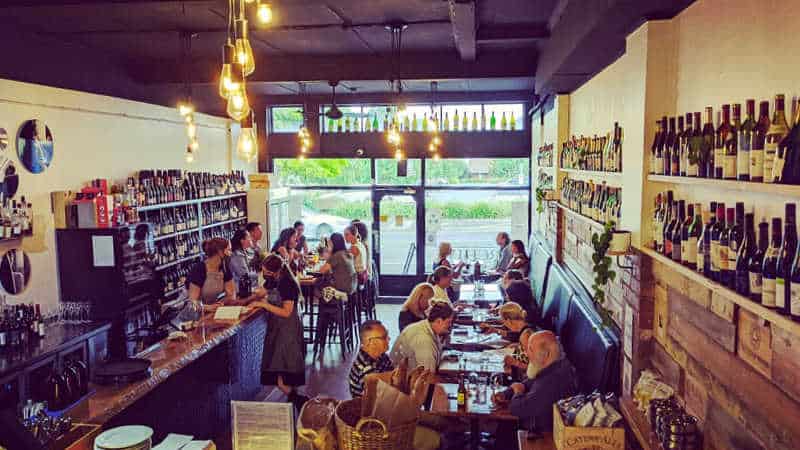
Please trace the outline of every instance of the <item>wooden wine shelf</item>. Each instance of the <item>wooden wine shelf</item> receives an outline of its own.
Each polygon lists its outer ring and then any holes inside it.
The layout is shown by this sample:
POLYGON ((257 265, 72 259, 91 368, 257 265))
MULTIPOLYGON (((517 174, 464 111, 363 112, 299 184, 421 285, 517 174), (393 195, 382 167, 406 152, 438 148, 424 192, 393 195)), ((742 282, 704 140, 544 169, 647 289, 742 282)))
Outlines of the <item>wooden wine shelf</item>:
POLYGON ((594 228, 601 230, 605 229, 604 228, 604 224, 587 217, 571 209, 557 201, 551 201, 551 203, 554 203, 561 209, 570 216, 590 225, 594 228))
POLYGON ((630 397, 624 396, 620 400, 621 413, 625 418, 629 428, 641 446, 643 450, 661 450, 663 448, 654 435, 645 415, 637 409, 633 401, 630 397))
POLYGON ((171 208, 183 206, 194 205, 215 201, 247 196, 247 192, 239 192, 237 193, 229 194, 182 201, 136 207, 138 213, 157 210, 167 208, 171 208))
POLYGON ((244 217, 240 217, 238 218, 210 224, 201 226, 202 231, 203 230, 215 227, 233 223, 246 220, 247 218, 245 215, 244 217))
POLYGON ((669 267, 690 280, 697 283, 754 314, 766 321, 774 324, 782 329, 795 335, 800 337, 800 323, 796 323, 789 318, 759 304, 714 281, 707 278, 694 270, 677 263, 671 259, 652 249, 647 247, 641 247, 640 252, 669 267))
POLYGON ((648 181, 654 182, 675 184, 694 185, 726 190, 762 193, 780 195, 788 197, 796 197, 800 198, 800 185, 789 185, 769 183, 763 183, 729 180, 725 180, 702 178, 674 176, 652 175, 648 175, 648 181))
POLYGON ((190 229, 159 236, 154 239, 155 242, 162 240, 176 237, 182 235, 186 234, 195 233, 199 231, 199 228, 195 227, 190 229))
POLYGON ((610 184, 612 184, 616 187, 621 187, 622 177, 622 172, 593 171, 574 169, 567 169, 561 168, 560 171, 569 175, 573 178, 579 180, 586 181, 590 180, 595 181, 605 181, 610 184))
POLYGON ((171 267, 175 266, 179 264, 193 260, 201 256, 198 252, 197 254, 182 258, 156 267, 155 270, 158 271, 164 270, 171 267))

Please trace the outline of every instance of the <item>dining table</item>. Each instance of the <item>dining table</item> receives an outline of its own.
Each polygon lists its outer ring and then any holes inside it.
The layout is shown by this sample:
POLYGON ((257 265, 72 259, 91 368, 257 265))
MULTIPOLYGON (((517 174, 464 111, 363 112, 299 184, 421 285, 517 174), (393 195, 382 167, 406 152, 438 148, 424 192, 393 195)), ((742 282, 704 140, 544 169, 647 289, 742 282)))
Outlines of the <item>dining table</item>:
POLYGON ((460 325, 456 324, 452 328, 449 341, 445 344, 445 348, 462 351, 479 351, 503 348, 510 344, 511 342, 502 338, 501 336, 495 333, 484 333, 475 326, 460 325))
POLYGON ((438 383, 434 387, 429 413, 436 416, 467 419, 470 425, 470 449, 478 450, 480 442, 480 424, 488 421, 517 423, 517 418, 509 410, 507 405, 499 406, 494 404, 491 399, 496 390, 495 386, 490 385, 486 388, 487 392, 484 398, 479 399, 475 389, 469 388, 465 407, 458 407, 457 398, 458 385, 450 383, 438 383))
POLYGON ((469 305, 480 305, 484 307, 496 305, 503 302, 503 295, 498 284, 494 283, 485 283, 477 285, 473 283, 460 284, 459 293, 459 301, 469 305))
POLYGON ((500 374, 504 373, 504 355, 513 353, 509 350, 502 349, 498 350, 488 350, 481 352, 452 352, 450 358, 445 358, 439 366, 437 374, 441 376, 451 378, 472 373, 475 373, 481 376, 500 374))

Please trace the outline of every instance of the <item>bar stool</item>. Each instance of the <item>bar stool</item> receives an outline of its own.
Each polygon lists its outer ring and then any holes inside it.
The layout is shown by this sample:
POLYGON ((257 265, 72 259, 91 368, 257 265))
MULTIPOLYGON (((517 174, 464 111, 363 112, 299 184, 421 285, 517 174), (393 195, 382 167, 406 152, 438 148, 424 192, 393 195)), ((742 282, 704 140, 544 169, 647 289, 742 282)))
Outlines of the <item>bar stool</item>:
POLYGON ((318 303, 314 293, 314 285, 303 285, 301 287, 303 299, 301 303, 302 310, 301 317, 301 322, 304 338, 304 344, 307 346, 314 343, 315 339, 316 325, 318 314, 318 303))
POLYGON ((340 345, 341 357, 344 361, 352 348, 353 344, 352 331, 352 327, 348 325, 349 320, 348 315, 350 314, 348 305, 349 301, 335 301, 328 303, 320 302, 319 311, 313 349, 313 357, 316 359, 318 355, 324 354, 326 340, 330 343, 337 343, 340 345))

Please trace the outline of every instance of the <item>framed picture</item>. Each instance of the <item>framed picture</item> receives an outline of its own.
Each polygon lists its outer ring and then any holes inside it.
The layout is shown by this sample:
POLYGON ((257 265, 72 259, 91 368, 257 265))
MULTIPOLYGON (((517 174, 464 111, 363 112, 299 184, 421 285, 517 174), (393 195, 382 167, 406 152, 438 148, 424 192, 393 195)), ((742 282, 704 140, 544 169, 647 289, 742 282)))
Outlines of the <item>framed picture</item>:
POLYGON ((48 168, 52 161, 54 153, 54 142, 52 134, 49 128, 43 121, 36 119, 32 119, 23 123, 19 131, 17 142, 17 152, 20 160, 27 170, 34 174, 38 174, 44 172, 48 168))

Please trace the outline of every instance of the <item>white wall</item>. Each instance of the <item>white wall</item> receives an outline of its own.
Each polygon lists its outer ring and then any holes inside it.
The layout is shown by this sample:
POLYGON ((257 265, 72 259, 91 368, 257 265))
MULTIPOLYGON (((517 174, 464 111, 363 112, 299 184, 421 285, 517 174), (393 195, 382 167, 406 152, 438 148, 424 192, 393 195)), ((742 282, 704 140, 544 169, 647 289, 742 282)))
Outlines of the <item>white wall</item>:
POLYGON ((235 169, 250 172, 256 171, 256 164, 245 164, 232 157, 233 140, 227 119, 198 114, 197 118, 200 149, 194 164, 186 164, 183 156, 187 142, 184 124, 176 109, 80 92, 0 79, 0 127, 8 129, 9 145, 5 152, 17 167, 20 178, 19 196, 23 195, 33 203, 35 236, 24 239, 22 247, 30 255, 32 274, 28 288, 18 296, 8 297, 9 302, 37 302, 48 308, 58 303, 57 271, 54 244, 53 218, 50 208, 50 191, 77 190, 94 177, 122 180, 139 170, 147 168, 221 172, 235 169), (24 170, 16 154, 16 134, 22 122, 34 118, 44 120, 54 136, 54 156, 51 166, 42 174, 34 175, 24 170))

